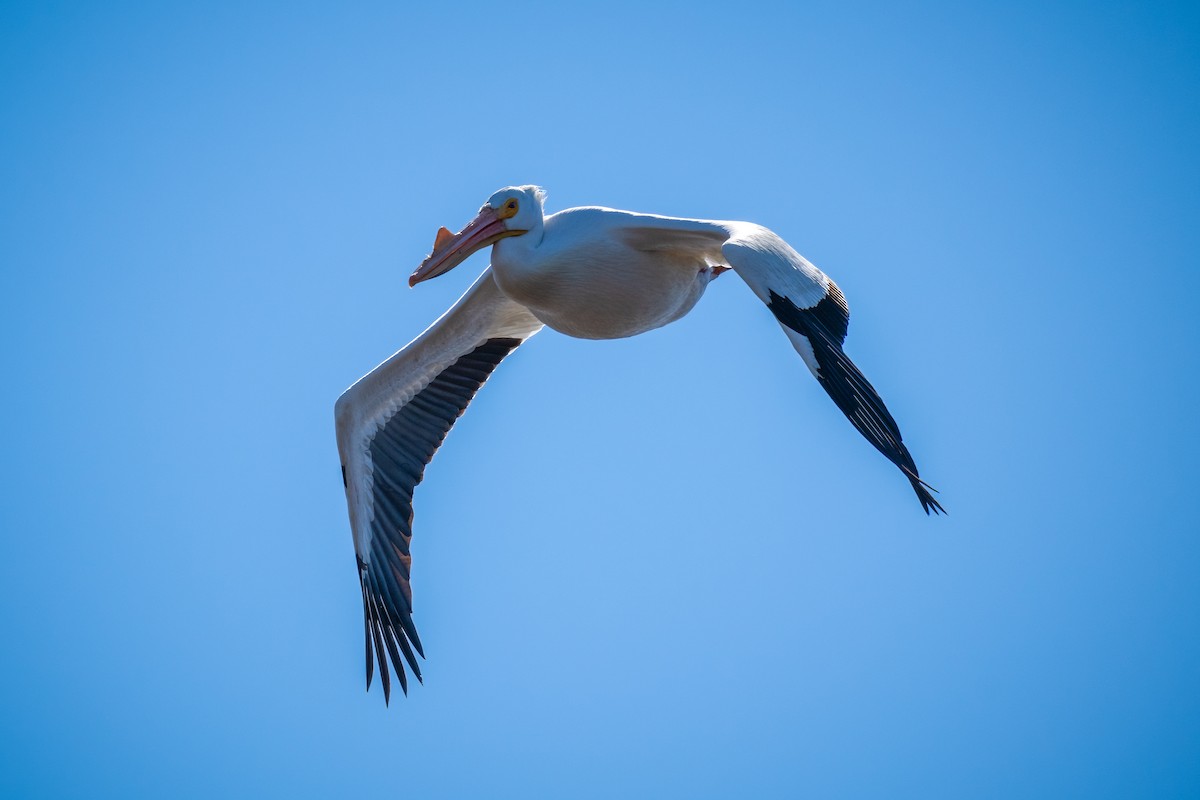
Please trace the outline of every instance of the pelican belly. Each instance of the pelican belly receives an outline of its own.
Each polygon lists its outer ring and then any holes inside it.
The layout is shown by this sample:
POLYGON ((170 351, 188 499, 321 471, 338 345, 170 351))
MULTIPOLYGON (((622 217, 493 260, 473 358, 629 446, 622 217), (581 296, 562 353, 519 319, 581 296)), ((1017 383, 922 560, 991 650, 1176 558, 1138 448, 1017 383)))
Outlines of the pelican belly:
POLYGON ((507 296, 525 306, 545 325, 564 334, 586 339, 607 339, 628 337, 663 326, 685 315, 699 300, 712 275, 706 264, 693 258, 673 258, 638 252, 617 244, 605 243, 597 247, 555 254, 553 258, 540 259, 534 268, 524 265, 506 265, 504 258, 493 255, 493 268, 497 283, 507 296))

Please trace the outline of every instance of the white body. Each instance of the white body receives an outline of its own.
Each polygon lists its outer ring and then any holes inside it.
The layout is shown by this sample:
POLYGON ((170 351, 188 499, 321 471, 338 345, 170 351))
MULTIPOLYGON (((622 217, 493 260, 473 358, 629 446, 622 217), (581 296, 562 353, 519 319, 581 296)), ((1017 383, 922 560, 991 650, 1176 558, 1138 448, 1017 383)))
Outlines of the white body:
POLYGON ((509 298, 523 305, 550 328, 578 338, 601 339, 628 337, 659 327, 684 316, 697 303, 719 267, 729 265, 739 272, 765 303, 773 274, 792 286, 796 301, 806 307, 823 298, 829 279, 771 231, 750 223, 695 220, 634 213, 599 207, 568 209, 545 217, 542 229, 498 241, 493 248, 492 267, 497 284, 509 298))

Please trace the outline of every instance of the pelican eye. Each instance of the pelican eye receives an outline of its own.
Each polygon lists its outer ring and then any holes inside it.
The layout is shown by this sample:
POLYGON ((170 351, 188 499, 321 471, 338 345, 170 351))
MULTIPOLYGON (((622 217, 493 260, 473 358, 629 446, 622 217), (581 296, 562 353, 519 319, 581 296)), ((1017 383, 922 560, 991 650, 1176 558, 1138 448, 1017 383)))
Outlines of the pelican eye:
POLYGON ((500 210, 498 216, 503 219, 509 218, 515 215, 518 210, 518 202, 516 198, 511 198, 505 202, 505 203, 500 210))

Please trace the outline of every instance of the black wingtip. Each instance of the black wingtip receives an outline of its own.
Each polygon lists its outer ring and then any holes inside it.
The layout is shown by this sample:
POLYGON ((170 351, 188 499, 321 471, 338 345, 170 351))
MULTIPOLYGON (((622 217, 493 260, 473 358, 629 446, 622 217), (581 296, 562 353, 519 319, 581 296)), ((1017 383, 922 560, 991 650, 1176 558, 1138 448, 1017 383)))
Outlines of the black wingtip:
POLYGON ((906 467, 900 467, 908 478, 922 505, 923 510, 929 515, 939 514, 944 515, 948 514, 937 499, 932 496, 937 490, 919 477, 914 471, 906 467))
MULTIPOLYGON (((373 654, 369 605, 366 587, 360 572, 360 585, 362 589, 364 617, 365 649, 366 689, 369 693, 373 678, 373 654)), ((359 563, 362 563, 360 558, 359 563)))
MULTIPOLYGON (((416 630, 414 626, 409 635, 409 639, 413 648, 417 654, 424 658, 426 657, 423 651, 423 647, 416 630)), ((417 671, 417 667, 414 665, 414 671, 417 671)))
POLYGON ((368 633, 366 652, 366 691, 369 692, 373 681, 373 656, 370 639, 370 634, 368 633))
POLYGON ((926 488, 919 483, 914 482, 914 488, 921 503, 927 515, 935 515, 933 514, 946 515, 948 513, 926 488))

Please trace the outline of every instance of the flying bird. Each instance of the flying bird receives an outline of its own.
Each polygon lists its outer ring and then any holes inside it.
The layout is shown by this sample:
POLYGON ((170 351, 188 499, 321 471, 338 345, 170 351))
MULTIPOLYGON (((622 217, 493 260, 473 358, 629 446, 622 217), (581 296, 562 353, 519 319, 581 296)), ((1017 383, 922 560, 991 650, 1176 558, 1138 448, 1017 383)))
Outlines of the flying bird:
POLYGON ((732 268, 767 306, 810 371, 857 430, 905 474, 926 513, 946 513, 919 474, 898 427, 876 391, 842 349, 850 314, 840 287, 773 232, 754 223, 676 218, 595 207, 573 208, 545 215, 545 192, 537 186, 506 187, 492 195, 473 220, 456 235, 441 227, 432 252, 409 277, 410 286, 446 273, 480 249, 492 245, 491 264, 456 303, 425 332, 347 389, 335 404, 336 433, 364 606, 367 689, 377 661, 387 703, 391 689, 388 658, 404 693, 408 693, 405 666, 421 681, 417 654, 425 656, 412 618, 411 568, 412 498, 426 467, 454 423, 499 363, 544 326, 574 337, 597 339, 627 338, 665 325, 690 312, 712 280, 732 268))

